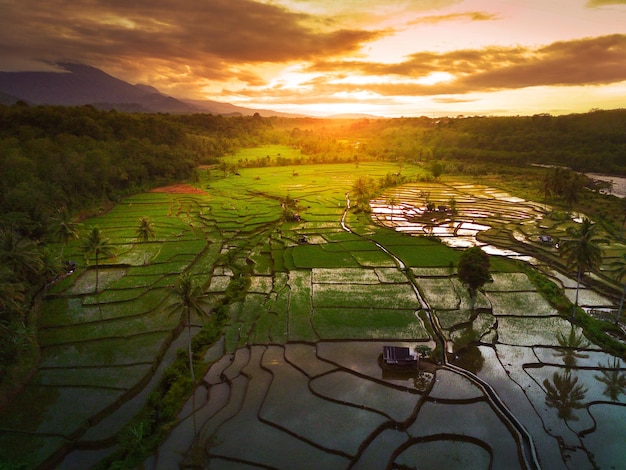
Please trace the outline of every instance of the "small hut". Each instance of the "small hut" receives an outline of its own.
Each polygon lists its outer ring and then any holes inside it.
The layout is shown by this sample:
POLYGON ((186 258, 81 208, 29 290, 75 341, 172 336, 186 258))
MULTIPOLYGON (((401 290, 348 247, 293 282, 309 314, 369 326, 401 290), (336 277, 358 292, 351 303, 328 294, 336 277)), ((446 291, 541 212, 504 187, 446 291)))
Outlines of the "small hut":
POLYGON ((415 368, 418 364, 418 357, 416 352, 412 352, 409 347, 387 346, 383 346, 383 353, 382 357, 384 365, 395 368, 415 368))

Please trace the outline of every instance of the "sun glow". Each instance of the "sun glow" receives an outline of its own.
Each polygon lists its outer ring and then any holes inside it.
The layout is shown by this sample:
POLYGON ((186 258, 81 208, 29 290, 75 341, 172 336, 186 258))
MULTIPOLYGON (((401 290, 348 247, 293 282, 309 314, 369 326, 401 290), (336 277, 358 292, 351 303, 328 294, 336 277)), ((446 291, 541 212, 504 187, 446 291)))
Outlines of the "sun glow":
POLYGON ((424 85, 434 85, 439 83, 446 82, 453 80, 455 76, 447 72, 431 72, 430 74, 424 77, 419 78, 414 82, 424 85))

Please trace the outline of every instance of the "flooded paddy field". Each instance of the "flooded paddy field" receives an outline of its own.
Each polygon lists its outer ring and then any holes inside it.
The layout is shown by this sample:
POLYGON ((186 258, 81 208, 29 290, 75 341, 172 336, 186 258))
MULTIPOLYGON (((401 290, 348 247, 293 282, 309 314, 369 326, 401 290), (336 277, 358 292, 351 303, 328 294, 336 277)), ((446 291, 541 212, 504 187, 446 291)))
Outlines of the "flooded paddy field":
MULTIPOLYGON (((137 447, 143 445, 140 429, 125 426, 140 411, 178 353, 188 345, 182 319, 167 314, 171 287, 180 272, 189 270, 215 299, 224 298, 239 266, 249 266, 248 287, 242 299, 230 305, 224 335, 202 356, 206 367, 192 397, 180 408, 163 441, 142 464, 148 469, 193 468, 237 469, 346 468, 415 468, 544 469, 619 468, 625 460, 626 362, 588 341, 542 294, 524 270, 506 256, 529 261, 570 298, 577 284, 558 267, 556 245, 540 241, 541 234, 557 240, 575 220, 552 220, 546 206, 513 198, 493 188, 457 183, 414 183, 393 189, 395 204, 387 204, 388 194, 372 202, 372 217, 346 212, 350 187, 357 173, 386 175, 388 165, 328 165, 323 182, 319 167, 300 166, 296 178, 291 168, 246 169, 235 179, 203 176, 201 193, 155 193, 132 197, 98 221, 119 246, 119 255, 99 272, 101 291, 94 293, 95 269, 84 266, 50 292, 41 310, 42 365, 12 412, 0 416, 0 445, 13 448, 22 461, 59 468, 91 468, 130 439, 137 447), (492 250, 492 281, 481 291, 472 312, 468 292, 455 275, 460 248, 476 244, 492 250), (422 352, 420 367, 406 372, 381 367, 382 347, 391 345, 422 352), (157 239, 142 246, 132 241, 136 216, 149 212, 157 227, 157 239), (300 220, 284 221, 279 200, 288 194, 301 204, 300 220), (443 207, 431 215, 425 209, 427 200, 443 207)), ((616 298, 590 284, 580 291, 580 304, 588 309, 616 309, 616 298)), ((610 259, 620 257, 624 247, 611 246, 610 259)), ((202 319, 194 318, 192 332, 200 331, 202 319)))

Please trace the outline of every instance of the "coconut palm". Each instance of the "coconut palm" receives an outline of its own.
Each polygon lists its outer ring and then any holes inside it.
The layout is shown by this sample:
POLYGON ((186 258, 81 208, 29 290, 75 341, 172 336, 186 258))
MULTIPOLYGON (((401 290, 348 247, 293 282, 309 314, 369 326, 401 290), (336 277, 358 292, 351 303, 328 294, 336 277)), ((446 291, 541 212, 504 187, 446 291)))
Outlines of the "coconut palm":
POLYGON ((64 248, 69 241, 79 239, 79 230, 80 224, 71 215, 69 211, 66 207, 63 207, 58 210, 58 214, 54 221, 54 235, 57 240, 61 242, 61 248, 59 257, 62 261, 63 259, 64 248))
POLYGON ((37 276, 43 267, 43 263, 40 249, 36 242, 22 236, 13 230, 7 229, 5 230, 0 230, 0 265, 6 266, 12 271, 19 282, 24 281, 31 277, 37 276))
POLYGON ((182 273, 172 289, 177 299, 169 306, 169 314, 180 312, 185 318, 188 331, 188 346, 189 366, 191 374, 192 382, 195 383, 195 377, 193 365, 191 322, 192 315, 197 315, 201 317, 208 314, 206 310, 208 306, 209 294, 203 290, 201 286, 195 285, 189 273, 182 273))
POLYGON ((571 212, 575 204, 579 201, 581 189, 583 188, 584 182, 583 177, 579 174, 574 172, 570 172, 569 177, 566 181, 563 190, 563 195, 569 212, 571 212))
POLYGON ((13 272, 7 266, 0 266, 0 312, 3 313, 3 317, 0 317, 0 323, 6 323, 10 320, 9 316, 11 313, 20 312, 22 308, 22 303, 25 299, 25 292, 23 284, 15 281, 13 272), (5 318, 4 314, 8 314, 5 318))
POLYGON ((87 261, 92 257, 95 257, 95 272, 96 276, 95 289, 95 293, 98 293, 99 275, 99 262, 101 257, 109 257, 114 256, 114 248, 110 242, 110 240, 104 236, 98 226, 94 226, 88 234, 81 248, 87 261))
POLYGON ((544 379, 543 383, 546 389, 545 403, 549 406, 554 407, 558 410, 558 418, 576 420, 576 416, 572 414, 573 410, 581 408, 585 405, 581 403, 585 396, 588 389, 577 383, 578 377, 572 377, 569 369, 561 373, 554 372, 552 383, 548 379, 544 379))
POLYGON ((542 181, 542 190, 544 198, 544 205, 547 211, 547 204, 548 198, 552 195, 554 190, 554 186, 552 177, 552 173, 546 172, 542 181))
POLYGON ((391 220, 391 224, 393 227, 393 221, 395 206, 397 204, 397 200, 395 196, 390 196, 386 201, 388 205, 391 209, 390 215, 391 217, 390 222, 391 220))
MULTIPOLYGON (((153 224, 148 218, 144 216, 139 219, 139 224, 136 230, 136 237, 137 241, 145 243, 152 239, 156 239, 156 231, 153 224)), ((146 253, 144 250, 144 264, 146 264, 146 253)))
POLYGON ((602 260, 602 250, 599 246, 599 243, 607 243, 607 239, 595 237, 596 225, 585 217, 578 229, 572 227, 568 231, 569 237, 562 240, 561 245, 562 249, 561 253, 568 266, 577 270, 577 276, 576 295, 573 309, 572 318, 574 318, 578 305, 580 284, 583 273, 590 271, 599 266, 602 260))
POLYGON ((616 325, 620 320, 626 294, 626 254, 622 254, 622 258, 611 263, 610 266, 616 268, 613 273, 613 277, 619 282, 624 284, 622 292, 622 295, 618 309, 615 320, 616 325))

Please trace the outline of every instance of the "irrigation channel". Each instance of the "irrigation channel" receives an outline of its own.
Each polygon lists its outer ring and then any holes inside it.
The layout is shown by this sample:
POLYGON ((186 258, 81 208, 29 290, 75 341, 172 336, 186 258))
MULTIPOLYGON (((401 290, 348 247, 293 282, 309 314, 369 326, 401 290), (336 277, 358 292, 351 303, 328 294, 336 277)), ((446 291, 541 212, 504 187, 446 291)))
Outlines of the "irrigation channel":
MULTIPOLYGON (((520 448, 525 467, 530 470, 540 469, 536 451, 532 438, 526 429, 503 402, 493 388, 483 380, 471 372, 449 363, 447 356, 447 343, 437 317, 432 315, 430 306, 422 295, 412 277, 408 275, 406 267, 403 262, 380 243, 370 240, 380 249, 393 258, 399 268, 407 277, 414 290, 421 307, 429 320, 441 349, 442 368, 463 376, 482 390, 489 399, 491 405, 498 415, 508 423, 510 429, 514 430, 516 434, 516 439, 520 448)), ((346 205, 341 221, 342 228, 349 233, 355 234, 345 223, 345 219, 350 207, 349 194, 346 194, 346 205)))

